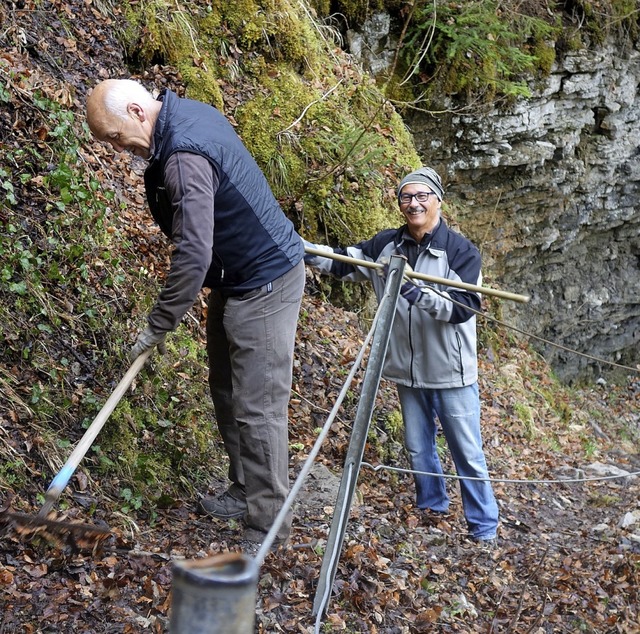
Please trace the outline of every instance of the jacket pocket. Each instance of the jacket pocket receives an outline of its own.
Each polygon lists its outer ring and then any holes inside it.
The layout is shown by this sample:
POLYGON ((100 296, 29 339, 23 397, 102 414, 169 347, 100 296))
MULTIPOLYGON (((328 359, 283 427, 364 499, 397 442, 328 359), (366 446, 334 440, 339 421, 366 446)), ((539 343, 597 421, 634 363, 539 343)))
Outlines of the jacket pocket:
POLYGON ((461 378, 462 385, 465 385, 464 366, 463 359, 462 340, 459 332, 455 329, 455 340, 456 346, 455 355, 455 359, 457 363, 457 367, 456 370, 461 378))

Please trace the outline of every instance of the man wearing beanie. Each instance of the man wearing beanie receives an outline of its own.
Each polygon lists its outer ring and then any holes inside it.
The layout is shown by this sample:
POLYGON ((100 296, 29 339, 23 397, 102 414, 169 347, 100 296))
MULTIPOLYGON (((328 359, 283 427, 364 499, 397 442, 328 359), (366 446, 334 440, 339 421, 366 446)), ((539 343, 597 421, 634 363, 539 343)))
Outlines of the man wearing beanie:
MULTIPOLYGON (((401 288, 383 372, 385 378, 396 383, 405 427, 405 441, 414 474, 417 507, 424 510, 425 521, 436 521, 448 513, 450 503, 444 478, 434 475, 443 473, 436 446, 439 421, 460 479, 462 504, 470 537, 480 543, 494 543, 497 535, 498 509, 490 482, 481 439, 479 394, 477 385, 476 312, 481 308, 480 294, 444 284, 421 284, 407 280, 401 288)), ((386 281, 375 269, 330 259, 331 252, 377 263, 386 263, 392 255, 403 255, 415 272, 478 286, 482 283, 480 252, 470 241, 448 227, 441 217, 441 205, 444 193, 440 176, 431 168, 423 167, 403 177, 397 189, 398 203, 405 222, 401 227, 382 231, 368 240, 346 248, 333 248, 305 242, 306 246, 327 251, 329 256, 305 255, 305 262, 316 270, 346 281, 370 281, 379 301, 383 295, 386 281)))

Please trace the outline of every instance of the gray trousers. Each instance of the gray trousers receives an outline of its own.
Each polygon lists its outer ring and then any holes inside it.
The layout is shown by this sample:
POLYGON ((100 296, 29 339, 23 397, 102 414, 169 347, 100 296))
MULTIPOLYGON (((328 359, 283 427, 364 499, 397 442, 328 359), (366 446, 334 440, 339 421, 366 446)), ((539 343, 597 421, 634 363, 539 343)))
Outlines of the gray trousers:
MULTIPOLYGON (((207 320, 207 349, 209 360, 209 382, 218 426, 229 460, 230 495, 247 501, 246 524, 263 532, 270 529, 289 492, 288 461, 288 408, 292 379, 292 368, 296 329, 305 280, 304 264, 302 260, 298 265, 280 278, 265 286, 238 297, 224 297, 213 289, 210 295, 207 320)), ((290 531, 292 517, 290 513, 278 532, 277 538, 286 538, 290 531)))

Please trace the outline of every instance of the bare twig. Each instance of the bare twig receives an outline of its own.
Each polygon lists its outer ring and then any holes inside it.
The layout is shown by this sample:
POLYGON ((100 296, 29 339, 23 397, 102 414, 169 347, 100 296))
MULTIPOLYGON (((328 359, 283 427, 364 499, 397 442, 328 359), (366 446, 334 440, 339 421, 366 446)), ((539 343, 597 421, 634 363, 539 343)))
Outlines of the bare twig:
POLYGON ((507 592, 506 586, 502 591, 502 592, 496 605, 494 611, 494 616, 491 623, 487 634, 493 634, 494 630, 494 626, 497 622, 498 618, 499 609, 505 596, 507 592))
POLYGON ((540 622, 542 618, 545 614, 544 615, 546 605, 549 597, 547 593, 545 593, 542 606, 534 622, 531 626, 527 631, 526 634, 532 634, 537 627, 540 622))
POLYGON ((343 79, 340 79, 337 84, 336 84, 319 98, 309 103, 303 110, 299 117, 295 120, 288 126, 282 130, 276 133, 276 136, 280 136, 288 131, 300 122, 304 117, 307 111, 314 105, 321 102, 327 98, 334 90, 336 90, 343 81, 343 79))
POLYGON ((522 612, 525 594, 528 587, 532 579, 537 573, 541 567, 548 553, 548 546, 543 553, 538 563, 530 575, 526 578, 522 587, 518 601, 517 609, 515 614, 508 627, 507 632, 515 631, 515 628, 522 612))

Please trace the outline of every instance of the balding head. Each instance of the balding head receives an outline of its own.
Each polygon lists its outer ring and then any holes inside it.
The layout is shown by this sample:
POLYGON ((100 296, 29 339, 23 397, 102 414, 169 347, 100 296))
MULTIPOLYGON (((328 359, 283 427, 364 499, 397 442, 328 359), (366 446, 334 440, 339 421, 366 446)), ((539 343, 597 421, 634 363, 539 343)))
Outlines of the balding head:
POLYGON ((92 132, 97 139, 111 143, 116 151, 129 150, 135 154, 146 158, 150 147, 154 125, 161 107, 161 102, 155 100, 151 94, 138 82, 126 79, 109 79, 98 84, 87 97, 87 122, 92 132))

